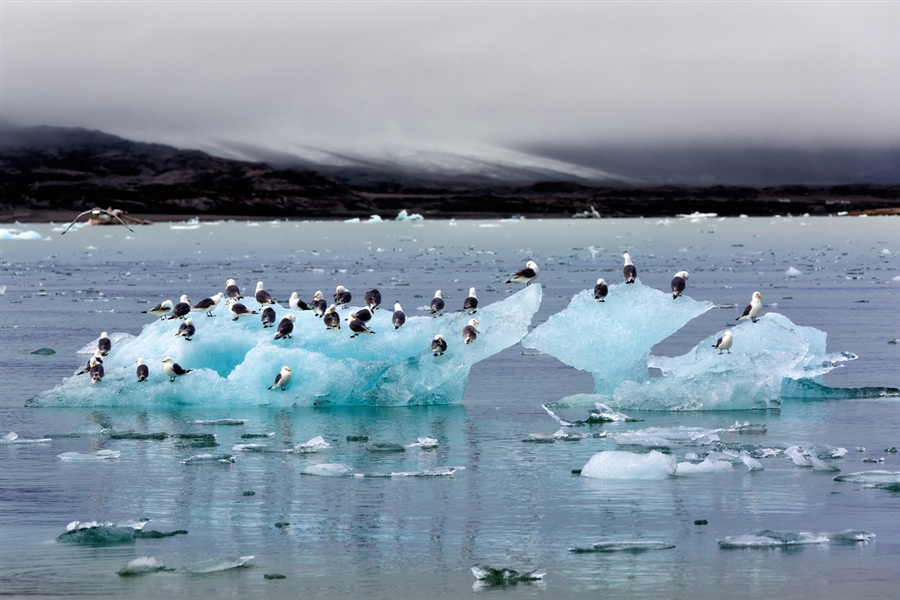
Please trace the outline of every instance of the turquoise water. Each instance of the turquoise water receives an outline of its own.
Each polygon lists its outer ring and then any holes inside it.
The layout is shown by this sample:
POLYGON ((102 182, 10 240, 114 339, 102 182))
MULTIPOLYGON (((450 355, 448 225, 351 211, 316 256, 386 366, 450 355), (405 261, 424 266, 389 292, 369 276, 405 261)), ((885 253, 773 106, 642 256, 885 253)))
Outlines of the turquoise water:
MULTIPOLYGON (((307 300, 319 288, 328 296, 339 282, 357 292, 377 286, 389 304, 398 299, 409 314, 420 314, 438 287, 454 307, 474 285, 484 305, 507 297, 518 288, 501 283, 529 258, 540 263, 544 296, 533 326, 565 307, 572 296, 601 277, 619 282, 622 250, 631 252, 643 283, 665 290, 675 270, 690 270, 687 295, 728 307, 711 310, 656 347, 656 354, 680 355, 734 319, 757 288, 765 297, 766 309, 827 332, 829 351, 851 351, 861 357, 825 376, 832 387, 900 386, 898 310, 900 222, 891 218, 772 219, 646 220, 375 223, 160 224, 136 229, 85 227, 61 236, 53 225, 23 225, 46 239, 2 241, 0 316, 0 435, 14 431, 24 438, 76 433, 41 444, 0 445, 0 592, 9 596, 154 597, 202 594, 230 597, 461 597, 479 589, 469 568, 475 564, 546 571, 544 582, 509 587, 506 594, 569 597, 598 592, 623 597, 891 597, 900 545, 900 494, 832 480, 835 474, 796 467, 787 457, 760 459, 766 470, 752 473, 740 463, 727 472, 650 481, 594 480, 573 475, 597 452, 618 448, 606 433, 653 427, 728 427, 738 420, 767 425, 765 435, 720 434, 723 441, 767 447, 822 444, 847 448, 844 458, 827 461, 847 473, 877 469, 900 471, 898 455, 882 451, 899 443, 900 405, 895 397, 806 402, 786 401, 781 410, 689 413, 635 413, 643 422, 586 426, 572 431, 593 434, 577 442, 523 443, 533 433, 552 433, 559 428, 540 405, 593 389, 592 377, 517 345, 475 365, 461 405, 389 408, 24 408, 27 400, 69 376, 88 359, 77 352, 103 331, 139 333, 152 303, 187 293, 195 300, 219 291, 229 276, 250 288, 260 278, 281 301, 297 290, 307 300), (877 534, 873 543, 774 549, 721 550, 716 540, 763 529, 820 532, 863 529, 877 534), (187 530, 189 534, 100 548, 56 543, 70 521, 150 519, 145 530, 187 530), (343 463, 362 475, 461 467, 448 477, 315 477, 300 472, 322 463, 343 463), (607 540, 662 541, 675 548, 643 553, 573 554, 568 549, 607 540), (108 430, 166 434, 214 433, 218 447, 197 448, 188 439, 113 440, 108 430), (424 435, 438 439, 438 447, 379 454, 348 435, 407 445, 424 435), (207 559, 252 556, 246 567, 197 575, 178 571, 207 559), (131 559, 152 556, 176 570, 125 578, 117 574, 131 559), (122 452, 117 460, 69 463, 56 457, 63 452, 89 453, 104 449, 122 452), (279 452, 321 435, 332 448, 313 454, 279 452), (183 459, 206 452, 232 453, 234 463, 182 464, 183 459), (245 452, 232 447, 249 442, 265 444, 270 452, 245 452), (194 422, 224 418, 247 420, 237 427, 194 422), (31 354, 50 347, 53 355, 31 354)), ((710 448, 676 447, 677 460, 710 448)))

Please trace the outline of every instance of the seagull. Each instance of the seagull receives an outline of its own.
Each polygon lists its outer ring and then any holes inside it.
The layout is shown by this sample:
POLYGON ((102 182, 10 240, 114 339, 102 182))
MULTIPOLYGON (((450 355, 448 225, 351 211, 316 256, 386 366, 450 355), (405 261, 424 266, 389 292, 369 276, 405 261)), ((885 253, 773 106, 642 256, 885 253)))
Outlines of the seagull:
POLYGON ((358 319, 355 312, 351 312, 348 318, 349 321, 348 326, 353 333, 350 338, 356 337, 361 334, 374 334, 375 332, 369 329, 365 324, 365 323, 358 319))
POLYGON ((463 328, 462 335, 463 339, 467 345, 475 340, 479 332, 478 332, 474 326, 480 323, 474 319, 470 319, 467 325, 463 328))
POLYGON ((190 300, 186 295, 182 295, 179 302, 174 307, 172 313, 168 318, 168 320, 172 320, 180 318, 184 319, 186 315, 190 313, 191 309, 190 300))
POLYGON ((356 311, 356 316, 359 320, 363 322, 367 322, 371 320, 374 314, 367 308, 363 308, 356 311))
POLYGON ((686 282, 689 276, 688 271, 679 271, 674 276, 671 282, 671 287, 673 299, 677 299, 677 297, 681 296, 686 286, 686 282))
POLYGON ((293 291, 289 299, 289 305, 291 309, 298 310, 310 310, 311 308, 307 303, 299 298, 299 294, 293 291))
POLYGON ((175 382, 176 377, 184 375, 192 371, 194 369, 183 369, 179 364, 175 363, 171 357, 167 357, 162 361, 163 365, 163 369, 166 375, 170 377, 170 382, 175 382))
POLYGON ((276 304, 276 303, 265 289, 263 289, 263 281, 258 281, 256 287, 255 298, 258 303, 262 305, 272 305, 276 304))
POLYGON ((292 377, 292 370, 287 366, 283 366, 280 372, 276 376, 273 385, 268 388, 270 390, 280 386, 281 391, 285 391, 287 386, 290 382, 292 377))
POLYGON ((723 351, 727 351, 730 355, 733 342, 733 334, 729 331, 725 331, 723 334, 712 347, 718 349, 721 355, 723 351))
POLYGON ((102 332, 98 341, 98 345, 97 349, 102 356, 106 357, 111 349, 111 341, 108 336, 106 331, 102 332))
POLYGON ((60 235, 63 235, 68 232, 81 217, 90 213, 93 217, 100 217, 101 214, 105 214, 112 218, 116 219, 130 231, 134 232, 119 216, 115 211, 95 207, 91 209, 84 211, 75 217, 71 223, 67 227, 60 235))
POLYGON ((226 289, 225 293, 230 299, 241 300, 243 297, 240 292, 240 288, 236 284, 234 279, 229 279, 225 283, 225 287, 226 289))
POLYGON ((187 340, 190 341, 195 332, 195 327, 191 318, 187 318, 180 326, 178 330, 175 335, 177 337, 183 337, 187 340))
POLYGON ((623 274, 625 279, 625 283, 630 284, 634 284, 637 274, 636 269, 629 254, 627 252, 623 254, 624 261, 623 274))
POLYGON ((478 301, 476 294, 476 289, 472 286, 469 291, 468 297, 464 300, 463 307, 462 311, 467 311, 471 314, 473 314, 477 311, 478 301))
POLYGON ((142 314, 149 314, 156 315, 160 316, 160 319, 163 320, 173 311, 174 306, 171 300, 165 300, 157 305, 153 308, 142 312, 142 314))
POLYGON ((264 328, 272 327, 276 318, 276 314, 274 310, 271 306, 266 306, 263 310, 261 314, 261 321, 264 328))
POLYGON ((446 341, 441 334, 436 334, 431 343, 431 349, 434 356, 442 355, 446 351, 448 346, 446 341))
POLYGON ((364 295, 364 299, 369 309, 374 313, 375 309, 380 305, 382 301, 382 297, 380 292, 376 289, 368 290, 364 295))
POLYGON ((605 298, 608 294, 608 286, 603 278, 599 278, 596 283, 594 287, 594 299, 599 302, 605 302, 605 298))
POLYGON ((436 290, 435 294, 430 303, 430 311, 433 316, 438 316, 442 314, 445 306, 445 303, 443 299, 443 295, 441 290, 436 290))
POLYGON ((395 330, 400 328, 404 324, 406 320, 405 314, 399 302, 396 302, 394 306, 394 312, 392 316, 392 322, 395 328, 395 330))
POLYGON ((137 365, 136 370, 136 374, 138 382, 142 382, 146 381, 149 375, 149 368, 144 362, 144 358, 138 358, 136 361, 137 365))
POLYGON ((292 314, 288 314, 280 321, 274 339, 277 340, 283 338, 290 338, 292 333, 296 316, 292 314))
POLYGON ((98 359, 92 357, 90 361, 90 368, 89 372, 91 376, 92 383, 97 383, 101 381, 104 376, 104 368, 101 362, 98 361, 98 359))
POLYGON ((326 326, 333 330, 338 331, 340 330, 340 316, 336 313, 334 303, 328 307, 325 313, 323 319, 326 326))
POLYGON ((82 369, 75 374, 79 375, 91 372, 90 371, 91 365, 91 361, 95 360, 101 364, 102 364, 102 355, 99 349, 95 349, 95 350, 92 356, 82 368, 82 369))
POLYGON ((342 285, 337 285, 336 291, 334 295, 334 299, 335 305, 339 308, 344 307, 350 303, 352 296, 348 290, 342 285))
POLYGON ((324 314, 328 305, 324 299, 323 293, 320 291, 316 291, 312 299, 312 306, 314 313, 317 317, 322 317, 324 314))
POLYGON ((734 320, 743 320, 748 318, 755 323, 759 320, 757 318, 763 307, 762 302, 763 296, 757 291, 752 294, 751 300, 744 310, 742 315, 734 320))
POLYGON ((537 277, 539 273, 538 265, 534 261, 528 260, 525 268, 511 275, 505 283, 511 283, 515 282, 530 285, 531 281, 537 277))
POLYGON ((258 314, 258 311, 252 310, 254 311, 249 310, 245 305, 235 301, 233 299, 228 301, 229 311, 233 317, 232 321, 236 321, 240 318, 258 314))
POLYGON ((190 308, 192 312, 206 312, 208 317, 213 317, 212 312, 224 298, 224 293, 220 292, 212 296, 205 298, 190 308))

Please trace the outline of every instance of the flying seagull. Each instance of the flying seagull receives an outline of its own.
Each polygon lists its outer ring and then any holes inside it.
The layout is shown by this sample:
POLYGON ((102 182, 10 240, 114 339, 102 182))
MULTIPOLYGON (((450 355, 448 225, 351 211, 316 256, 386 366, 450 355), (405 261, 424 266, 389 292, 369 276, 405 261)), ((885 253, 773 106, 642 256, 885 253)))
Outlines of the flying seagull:
POLYGON ((116 219, 130 231, 134 232, 119 216, 115 211, 95 207, 82 212, 73 219, 73 220, 60 235, 63 235, 68 232, 81 217, 90 213, 93 217, 98 217, 102 214, 105 214, 112 218, 116 219))

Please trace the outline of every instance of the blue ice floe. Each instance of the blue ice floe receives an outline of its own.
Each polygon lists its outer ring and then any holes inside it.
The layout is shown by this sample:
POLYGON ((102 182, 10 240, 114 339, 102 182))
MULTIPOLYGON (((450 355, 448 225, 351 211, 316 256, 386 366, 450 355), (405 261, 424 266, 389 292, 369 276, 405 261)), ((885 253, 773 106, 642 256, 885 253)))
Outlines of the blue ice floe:
POLYGON ((28 400, 27 406, 170 406, 174 405, 237 406, 275 405, 279 406, 348 405, 388 406, 459 403, 463 398, 471 366, 520 341, 541 303, 541 285, 532 285, 501 301, 479 308, 480 333, 476 343, 464 344, 460 336, 469 316, 460 312, 439 317, 409 317, 403 326, 396 330, 391 322, 391 311, 378 310, 367 324, 376 334, 351 338, 348 326, 336 331, 329 329, 310 311, 297 311, 275 306, 278 320, 292 313, 296 318, 291 338, 278 340, 254 318, 233 322, 221 308, 216 318, 195 317, 196 333, 190 342, 175 336, 176 322, 157 320, 145 325, 140 335, 120 337, 104 360, 105 376, 100 383, 92 383, 90 378, 71 376, 54 388, 28 400), (190 372, 171 382, 162 370, 162 358, 169 357, 190 372), (268 390, 283 364, 292 368, 292 379, 286 390, 268 390), (450 343, 444 355, 435 358, 430 349, 435 334, 442 334, 450 343), (141 357, 150 367, 150 378, 139 384, 135 375, 135 361, 141 357))

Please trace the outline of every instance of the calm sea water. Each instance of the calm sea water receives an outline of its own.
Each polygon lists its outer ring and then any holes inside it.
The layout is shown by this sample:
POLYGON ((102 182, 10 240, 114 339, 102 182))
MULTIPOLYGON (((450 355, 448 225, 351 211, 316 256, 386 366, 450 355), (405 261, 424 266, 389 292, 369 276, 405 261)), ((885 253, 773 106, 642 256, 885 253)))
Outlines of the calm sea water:
MULTIPOLYGON (((408 408, 250 409, 25 409, 26 400, 69 376, 88 359, 76 352, 102 331, 139 333, 150 304, 185 293, 196 299, 216 293, 230 276, 249 289, 260 278, 279 300, 345 285, 355 292, 378 286, 388 304, 398 299, 412 315, 440 288, 454 307, 474 285, 483 304, 505 298, 516 288, 501 282, 529 258, 540 263, 544 298, 533 325, 548 318, 599 277, 619 282, 622 250, 631 252, 644 284, 664 289, 677 269, 691 272, 687 294, 725 307, 704 314, 654 350, 659 354, 679 355, 735 318, 756 289, 765 295, 766 309, 828 332, 828 351, 850 350, 861 357, 825 377, 833 387, 900 386, 900 312, 900 220, 893 218, 794 218, 755 219, 460 222, 158 224, 135 229, 86 227, 61 235, 54 225, 17 225, 46 239, 3 241, 0 247, 0 435, 14 430, 23 438, 78 433, 41 444, 0 445, 0 593, 11 596, 144 597, 461 597, 475 592, 522 595, 699 598, 895 597, 900 559, 900 494, 832 480, 835 474, 798 468, 788 458, 762 459, 766 470, 752 473, 739 464, 729 472, 653 481, 606 481, 573 476, 595 453, 617 447, 609 437, 541 445, 521 441, 532 433, 553 433, 558 427, 540 404, 593 389, 590 376, 517 345, 475 366, 462 405, 408 408), (817 545, 791 549, 720 550, 717 539, 764 530, 823 532, 862 529, 876 533, 876 541, 863 545, 817 545), (145 530, 187 530, 189 534, 114 546, 72 546, 55 541, 70 521, 151 519, 145 530), (330 478, 301 475, 302 469, 316 463, 345 463, 361 474, 464 467, 451 477, 330 478), (473 564, 547 571, 544 582, 494 589, 474 587, 473 564), (192 449, 186 440, 112 440, 102 430, 217 434, 218 448, 192 449), (664 541, 675 548, 643 553, 573 554, 568 549, 609 541, 664 541), (278 451, 322 435, 333 447, 318 454, 236 452, 234 444, 261 441, 278 451), (347 436, 408 444, 425 435, 440 440, 437 449, 375 454, 347 436), (247 567, 196 575, 176 570, 205 560, 253 555, 247 567), (152 556, 176 571, 121 578, 117 573, 130 559, 152 556), (119 460, 66 463, 59 453, 120 450, 119 460), (184 458, 207 451, 233 453, 235 463, 181 464, 184 458), (196 424, 198 419, 246 418, 242 426, 196 424), (273 433, 263 441, 241 438, 253 433, 273 433)), ((848 448, 847 456, 830 462, 846 473, 877 469, 900 471, 898 455, 883 450, 900 444, 900 402, 896 397, 786 403, 777 411, 633 414, 644 422, 575 429, 593 434, 651 427, 726 427, 738 420, 767 425, 767 434, 721 438, 770 447, 823 444, 848 448)), ((676 448, 677 457, 705 448, 676 448)))

